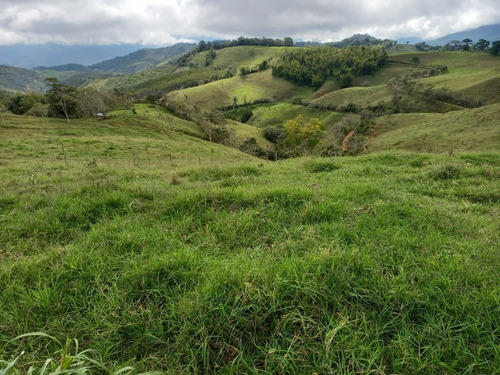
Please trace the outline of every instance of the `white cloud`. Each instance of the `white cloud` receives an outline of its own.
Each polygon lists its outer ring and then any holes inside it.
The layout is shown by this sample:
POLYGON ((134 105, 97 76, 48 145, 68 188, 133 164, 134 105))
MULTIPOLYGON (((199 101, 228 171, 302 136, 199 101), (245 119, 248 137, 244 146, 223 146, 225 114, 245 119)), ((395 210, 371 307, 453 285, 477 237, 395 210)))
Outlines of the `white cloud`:
POLYGON ((494 0, 442 0, 438 3, 434 0, 407 1, 403 0, 357 0, 353 1, 337 0, 256 0, 252 1, 226 0, 121 0, 92 1, 76 0, 0 0, 0 44, 56 42, 66 44, 103 44, 142 43, 146 45, 168 45, 176 42, 199 39, 230 38, 241 36, 262 36, 279 38, 290 36, 296 39, 338 40, 356 33, 369 33, 378 37, 398 38, 404 36, 418 36, 424 38, 433 38, 449 33, 482 25, 500 22, 500 9, 494 0))

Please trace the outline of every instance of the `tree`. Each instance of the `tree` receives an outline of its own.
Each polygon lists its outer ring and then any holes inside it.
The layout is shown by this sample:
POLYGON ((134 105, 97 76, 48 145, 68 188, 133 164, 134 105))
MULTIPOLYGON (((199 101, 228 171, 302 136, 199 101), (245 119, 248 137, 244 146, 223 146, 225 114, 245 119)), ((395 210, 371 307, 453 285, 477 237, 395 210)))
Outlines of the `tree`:
POLYGON ((208 136, 210 143, 214 140, 213 137, 215 133, 220 136, 214 141, 221 141, 227 133, 227 129, 225 127, 225 119, 223 114, 220 110, 213 109, 212 110, 203 114, 198 122, 198 124, 204 133, 208 136))
POLYGON ((495 41, 492 43, 492 47, 490 49, 490 54, 495 55, 496 55, 500 54, 500 41, 495 41))
POLYGON ((47 104, 39 103, 35 103, 26 114, 26 115, 38 117, 46 117, 48 112, 48 106, 47 104))
POLYGON ((242 123, 246 123, 253 115, 251 108, 246 107, 248 108, 244 108, 241 114, 241 118, 240 119, 242 123))
POLYGON ((429 45, 424 41, 423 42, 419 42, 415 44, 416 49, 420 51, 427 51, 431 50, 431 46, 429 45))
POLYGON ((263 127, 262 132, 263 136, 268 140, 276 144, 284 138, 285 131, 282 127, 276 126, 268 126, 264 128, 263 127))
POLYGON ((67 120, 69 126, 70 124, 70 116, 76 115, 77 105, 75 96, 76 88, 63 84, 56 78, 47 78, 45 80, 50 88, 47 93, 47 97, 49 104, 49 115, 56 117, 60 117, 64 116, 67 120))
POLYGON ((462 47, 464 51, 469 51, 470 49, 471 44, 472 46, 473 41, 471 39, 467 38, 462 41, 463 45, 463 47, 462 47))
POLYGON ((287 135, 284 143, 291 145, 298 145, 302 144, 304 147, 305 154, 319 142, 319 134, 324 128, 324 124, 317 118, 313 118, 306 122, 306 121, 302 115, 298 115, 295 119, 288 120, 283 124, 287 135))
POLYGON ((490 45, 490 41, 483 39, 479 39, 479 41, 474 45, 474 49, 477 51, 484 51, 488 50, 490 45))
POLYGON ((350 70, 346 69, 341 72, 338 77, 338 80, 341 86, 341 88, 345 88, 350 87, 354 78, 354 76, 351 72, 350 70))
POLYGON ((78 115, 85 117, 93 117, 97 124, 97 119, 100 113, 106 112, 106 108, 105 99, 103 95, 96 89, 92 87, 87 87, 77 91, 77 98, 76 98, 78 110, 78 115))
POLYGON ((458 40, 454 40, 449 43, 449 44, 452 50, 457 51, 457 50, 461 50, 463 46, 462 42, 461 42, 458 40))
POLYGON ((293 39, 289 37, 285 37, 284 40, 284 46, 289 47, 293 47, 294 45, 293 39))
POLYGON ((21 99, 22 101, 23 96, 22 94, 18 94, 13 97, 10 100, 8 104, 8 110, 14 114, 21 114, 20 111, 21 99))
POLYGON ((204 51, 208 49, 207 43, 203 40, 201 40, 198 45, 197 47, 197 51, 200 52, 204 51))

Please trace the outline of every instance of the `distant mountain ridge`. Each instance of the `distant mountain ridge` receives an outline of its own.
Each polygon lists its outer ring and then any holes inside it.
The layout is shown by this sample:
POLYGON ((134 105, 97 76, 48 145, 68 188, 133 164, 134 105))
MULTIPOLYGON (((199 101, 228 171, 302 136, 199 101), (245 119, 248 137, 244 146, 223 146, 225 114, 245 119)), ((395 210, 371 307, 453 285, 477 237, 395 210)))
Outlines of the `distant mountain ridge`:
POLYGON ((51 43, 40 45, 19 44, 6 46, 0 46, 0 64, 5 65, 27 68, 32 68, 36 66, 58 66, 73 63, 77 63, 84 66, 94 64, 109 59, 136 51, 145 46, 138 44, 126 44, 103 46, 68 46, 51 43))
POLYGON ((32 69, 38 71, 73 71, 83 73, 90 72, 96 70, 108 73, 116 73, 131 74, 161 64, 167 63, 169 59, 174 59, 196 48, 196 44, 188 43, 179 43, 172 46, 159 48, 143 48, 123 56, 120 56, 94 64, 87 66, 79 64, 69 64, 53 66, 39 66, 32 69))
POLYGON ((495 41, 500 40, 500 23, 496 24, 486 25, 477 28, 464 30, 458 32, 445 35, 433 40, 425 40, 421 38, 415 37, 403 37, 397 39, 398 43, 403 44, 407 43, 413 44, 425 41, 430 45, 442 46, 454 40, 459 40, 461 41, 467 38, 473 40, 471 41, 476 42, 480 39, 484 39, 491 42, 495 41))
POLYGON ((471 41, 476 42, 480 39, 484 39, 492 42, 500 40, 500 23, 496 23, 498 24, 487 25, 476 28, 462 31, 446 35, 428 42, 428 44, 433 45, 444 45, 454 40, 459 40, 461 41, 467 38, 473 40, 471 41))
POLYGON ((33 70, 37 71, 41 71, 48 70, 62 72, 68 71, 72 71, 81 72, 81 73, 90 71, 93 70, 86 66, 79 64, 71 63, 73 64, 69 64, 54 66, 49 67, 45 66, 38 66, 33 68, 33 70))
POLYGON ((131 53, 124 56, 120 56, 89 66, 90 69, 104 71, 110 73, 120 73, 131 74, 160 64, 173 57, 178 56, 195 49, 197 45, 192 43, 179 43, 172 46, 160 48, 150 49, 144 48, 131 53))

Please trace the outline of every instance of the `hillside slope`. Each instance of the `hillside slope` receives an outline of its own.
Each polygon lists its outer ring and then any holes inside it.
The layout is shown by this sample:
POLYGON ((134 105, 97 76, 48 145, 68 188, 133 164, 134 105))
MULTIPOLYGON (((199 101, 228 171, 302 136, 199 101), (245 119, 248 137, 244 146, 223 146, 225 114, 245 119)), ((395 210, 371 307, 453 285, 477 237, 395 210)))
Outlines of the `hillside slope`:
POLYGON ((422 113, 416 114, 397 114, 380 117, 375 121, 373 137, 368 144, 368 152, 379 152, 393 150, 401 150, 417 152, 430 152, 434 153, 457 152, 494 150, 500 152, 500 128, 499 124, 500 104, 494 104, 479 108, 452 112, 441 114, 422 113))
POLYGON ((5 121, 0 126, 2 133, 0 141, 0 160, 3 167, 36 162, 44 163, 57 160, 80 166, 86 163, 111 166, 124 169, 149 166, 168 167, 169 173, 174 173, 177 168, 198 165, 221 165, 258 160, 251 156, 235 149, 208 142, 204 134, 194 123, 177 118, 162 107, 143 104, 134 104, 135 113, 131 110, 121 110, 108 113, 108 119, 96 122, 92 119, 82 119, 72 120, 70 127, 64 120, 22 116, 4 115, 5 121))
POLYGON ((0 89, 9 92, 22 91, 24 92, 32 90, 38 91, 45 87, 44 77, 39 73, 29 69, 19 68, 10 66, 0 65, 0 89))
POLYGON ((246 67, 252 69, 265 60, 270 60, 279 53, 286 51, 288 47, 273 47, 251 46, 236 46, 214 51, 216 56, 212 58, 210 56, 210 51, 205 51, 195 55, 186 62, 192 66, 199 67, 209 66, 216 67, 233 67, 237 72, 240 67, 246 67))
POLYGON ((110 73, 123 73, 128 74, 133 73, 150 68, 171 59, 179 56, 194 49, 197 45, 190 43, 179 43, 172 46, 154 49, 141 49, 124 56, 115 57, 115 58, 91 65, 89 68, 104 71, 110 73))
POLYGON ((195 106, 202 110, 207 110, 213 107, 231 106, 234 102, 234 97, 241 104, 259 101, 284 100, 299 97, 307 98, 313 93, 313 89, 305 86, 298 86, 283 79, 274 77, 270 69, 268 70, 247 75, 239 76, 213 82, 200 86, 172 92, 166 95, 163 100, 166 104, 174 102, 179 103, 183 101, 187 102, 191 106, 195 106))

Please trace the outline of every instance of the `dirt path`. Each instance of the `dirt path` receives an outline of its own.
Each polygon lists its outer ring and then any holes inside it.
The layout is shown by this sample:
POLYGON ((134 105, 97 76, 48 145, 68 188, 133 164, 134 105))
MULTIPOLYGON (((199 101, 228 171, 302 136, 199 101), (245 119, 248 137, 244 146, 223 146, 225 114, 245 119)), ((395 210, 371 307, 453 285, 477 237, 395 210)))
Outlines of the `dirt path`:
POLYGON ((343 140, 342 143, 342 151, 345 152, 347 151, 347 144, 349 140, 354 134, 355 133, 353 129, 343 140))
POLYGON ((35 79, 33 82, 26 84, 26 92, 35 91, 41 91, 36 89, 32 89, 31 90, 30 85, 38 83, 37 79, 36 81, 35 79))

